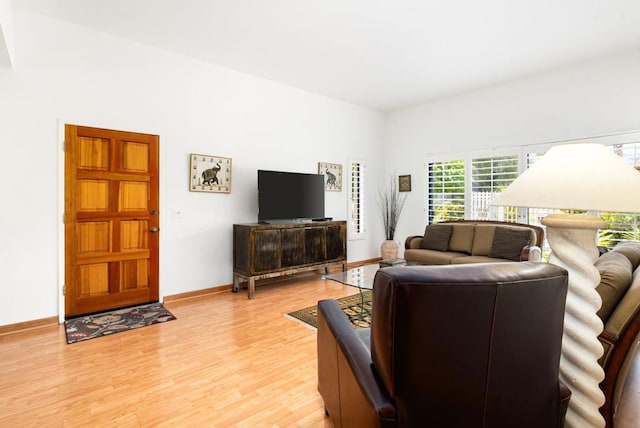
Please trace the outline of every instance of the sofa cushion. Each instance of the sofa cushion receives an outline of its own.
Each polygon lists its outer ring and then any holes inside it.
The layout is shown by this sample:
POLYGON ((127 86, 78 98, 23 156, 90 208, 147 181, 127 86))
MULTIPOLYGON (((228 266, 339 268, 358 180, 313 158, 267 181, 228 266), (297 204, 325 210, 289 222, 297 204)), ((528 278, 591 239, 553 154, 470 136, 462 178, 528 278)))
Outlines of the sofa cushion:
POLYGON ((496 227, 490 252, 489 253, 489 257, 500 258, 516 261, 520 261, 521 253, 523 248, 530 243, 531 233, 529 230, 504 227, 496 227))
POLYGON ((469 255, 463 253, 442 251, 421 249, 410 249, 404 251, 404 257, 408 264, 414 263, 428 265, 442 265, 451 264, 453 259, 460 257, 464 257, 469 255))
POLYGON ((451 260, 451 264, 458 264, 481 263, 496 263, 500 262, 502 263, 511 261, 507 259, 494 258, 486 256, 474 256, 470 256, 458 257, 451 260))
POLYGON ((490 225, 477 224, 475 227, 474 239, 471 254, 475 256, 488 256, 491 250, 492 243, 496 226, 490 225))
POLYGON ((475 231, 474 225, 470 224, 457 224, 453 226, 448 251, 461 252, 471 254, 473 243, 475 231))
POLYGON ((632 276, 631 263, 623 253, 619 252, 609 252, 600 257, 595 263, 595 267, 598 269, 601 279, 596 291, 600 294, 602 301, 602 305, 598 312, 598 314, 603 321, 606 321, 611 313, 615 308, 619 301, 626 292, 630 285, 632 276))
POLYGON ((441 251, 447 251, 453 227, 451 225, 441 224, 431 224, 426 227, 424 237, 421 243, 421 248, 425 249, 441 251))
POLYGON ((595 261, 595 266, 599 271, 601 278, 600 282, 596 289, 602 300, 602 305, 596 314, 605 322, 629 287, 632 279, 632 274, 631 263, 623 253, 613 251, 603 255, 595 261))
POLYGON ((640 243, 633 241, 624 241, 619 243, 614 247, 612 251, 619 252, 625 255, 630 261, 632 266, 632 270, 635 270, 640 264, 640 243))
POLYGON ((618 339, 622 331, 632 319, 640 305, 640 269, 633 272, 631 285, 630 286, 619 303, 606 321, 604 331, 613 337, 618 339))

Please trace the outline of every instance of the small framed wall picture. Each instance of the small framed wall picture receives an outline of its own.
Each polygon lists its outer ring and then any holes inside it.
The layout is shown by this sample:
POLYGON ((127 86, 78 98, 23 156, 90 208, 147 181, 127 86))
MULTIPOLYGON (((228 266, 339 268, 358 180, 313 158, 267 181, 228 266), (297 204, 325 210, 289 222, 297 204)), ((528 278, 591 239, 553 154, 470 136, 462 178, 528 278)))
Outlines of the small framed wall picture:
POLYGON ((324 187, 325 191, 333 191, 342 192, 342 164, 337 164, 322 162, 318 162, 318 173, 324 176, 324 187))
POLYGON ((400 192, 407 192, 411 191, 411 175, 400 175, 399 178, 399 183, 398 188, 400 192))
POLYGON ((195 192, 226 193, 231 193, 231 182, 232 162, 231 158, 198 154, 190 154, 190 181, 189 190, 195 192))

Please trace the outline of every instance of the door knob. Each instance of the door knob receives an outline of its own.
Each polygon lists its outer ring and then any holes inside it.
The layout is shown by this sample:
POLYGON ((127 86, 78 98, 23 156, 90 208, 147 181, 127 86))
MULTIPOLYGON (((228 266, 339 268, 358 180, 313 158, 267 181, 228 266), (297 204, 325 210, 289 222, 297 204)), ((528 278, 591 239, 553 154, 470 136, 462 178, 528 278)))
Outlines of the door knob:
POLYGON ((154 227, 151 227, 150 229, 151 233, 155 233, 158 232, 158 228, 154 227))

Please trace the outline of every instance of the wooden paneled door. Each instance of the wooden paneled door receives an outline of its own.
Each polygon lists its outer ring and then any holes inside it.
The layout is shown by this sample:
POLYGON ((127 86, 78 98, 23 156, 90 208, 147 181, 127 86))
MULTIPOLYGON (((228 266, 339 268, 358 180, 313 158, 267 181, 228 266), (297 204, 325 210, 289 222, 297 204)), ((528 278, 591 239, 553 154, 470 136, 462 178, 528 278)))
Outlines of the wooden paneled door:
POLYGON ((159 299, 158 270, 159 232, 159 159, 158 154, 159 136, 153 135, 67 125, 65 129, 65 317, 69 317, 155 301, 159 299))

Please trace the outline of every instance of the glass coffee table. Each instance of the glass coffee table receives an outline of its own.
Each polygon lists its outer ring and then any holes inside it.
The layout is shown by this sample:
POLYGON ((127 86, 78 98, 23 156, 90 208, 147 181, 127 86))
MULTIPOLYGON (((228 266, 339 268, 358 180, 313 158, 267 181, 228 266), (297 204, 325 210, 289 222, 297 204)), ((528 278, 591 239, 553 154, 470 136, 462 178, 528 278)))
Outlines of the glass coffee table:
POLYGON ((380 269, 378 263, 365 265, 347 270, 347 271, 330 274, 326 274, 322 276, 322 279, 326 279, 336 281, 346 285, 352 286, 361 289, 372 289, 376 272, 380 269))
POLYGON ((359 304, 357 303, 347 311, 343 308, 347 316, 357 328, 370 326, 371 309, 372 305, 371 298, 371 292, 373 285, 376 272, 380 269, 379 264, 371 264, 350 269, 344 272, 323 275, 322 278, 326 280, 332 280, 350 286, 358 288, 360 299, 359 304))

